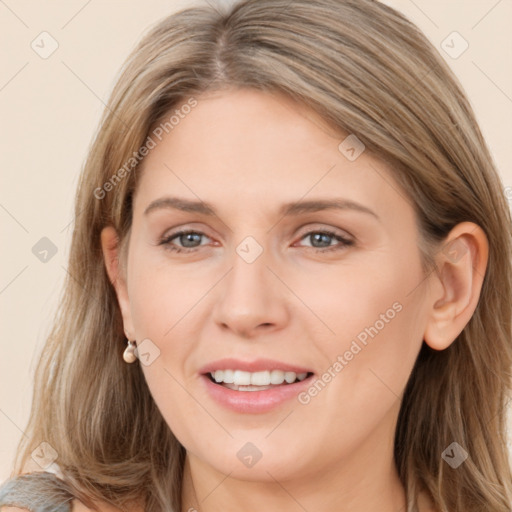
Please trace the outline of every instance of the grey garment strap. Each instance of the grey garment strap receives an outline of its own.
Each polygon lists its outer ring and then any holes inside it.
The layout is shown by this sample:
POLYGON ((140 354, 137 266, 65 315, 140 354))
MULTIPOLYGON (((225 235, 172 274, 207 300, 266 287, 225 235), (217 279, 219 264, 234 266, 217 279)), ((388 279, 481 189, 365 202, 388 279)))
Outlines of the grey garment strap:
POLYGON ((74 497, 66 483, 62 480, 52 473, 44 472, 38 472, 21 475, 5 482, 0 486, 0 506, 9 506, 25 508, 32 512, 71 512, 71 502, 74 497))

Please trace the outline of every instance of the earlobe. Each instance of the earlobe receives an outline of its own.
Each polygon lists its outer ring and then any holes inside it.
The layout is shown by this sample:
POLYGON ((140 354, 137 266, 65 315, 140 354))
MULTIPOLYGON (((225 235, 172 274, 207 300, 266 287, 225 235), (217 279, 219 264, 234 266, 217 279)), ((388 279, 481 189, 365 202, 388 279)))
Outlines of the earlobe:
POLYGON ((106 270, 110 280, 115 289, 123 320, 125 334, 129 340, 135 340, 134 331, 131 316, 130 306, 125 276, 123 274, 119 261, 119 237, 114 227, 108 226, 101 231, 101 243, 106 270))
POLYGON ((442 245, 436 257, 436 265, 437 271, 429 277, 428 305, 429 309, 424 335, 424 342, 435 350, 443 350, 452 344, 473 316, 479 300, 488 260, 488 240, 482 229, 476 224, 469 222, 463 222, 453 228, 442 245))

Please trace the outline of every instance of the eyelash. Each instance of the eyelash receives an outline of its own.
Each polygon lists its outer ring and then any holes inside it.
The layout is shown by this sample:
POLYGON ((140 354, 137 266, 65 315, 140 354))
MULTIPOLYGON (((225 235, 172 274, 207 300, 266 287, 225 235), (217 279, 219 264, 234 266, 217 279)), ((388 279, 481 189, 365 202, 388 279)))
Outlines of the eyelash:
MULTIPOLYGON (((354 245, 354 241, 345 238, 331 231, 325 230, 318 230, 305 233, 301 238, 301 240, 313 234, 322 234, 336 239, 342 244, 337 246, 330 246, 322 248, 312 247, 307 247, 317 252, 322 252, 337 251, 354 245)), ((202 246, 191 248, 185 248, 173 245, 169 242, 174 239, 182 235, 193 234, 197 234, 203 236, 208 236, 201 232, 190 230, 182 230, 165 237, 160 240, 158 245, 164 245, 166 250, 172 251, 176 253, 190 253, 195 251, 202 246)))

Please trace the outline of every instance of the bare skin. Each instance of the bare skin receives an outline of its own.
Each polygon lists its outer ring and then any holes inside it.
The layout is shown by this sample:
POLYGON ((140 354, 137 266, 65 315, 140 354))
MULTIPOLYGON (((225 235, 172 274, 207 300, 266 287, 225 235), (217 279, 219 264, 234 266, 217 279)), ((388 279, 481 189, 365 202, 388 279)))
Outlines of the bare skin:
MULTIPOLYGON (((393 462, 393 436, 402 394, 423 341, 436 350, 448 348, 469 321, 477 305, 488 256, 488 242, 480 226, 465 221, 451 231, 446 242, 456 243, 463 256, 455 260, 441 250, 436 255, 438 272, 422 275, 414 212, 384 163, 364 152, 352 162, 337 147, 348 134, 334 133, 313 113, 281 96, 245 90, 219 92, 198 97, 196 107, 146 156, 135 198, 126 272, 119 266, 117 233, 111 226, 101 232, 106 267, 117 294, 127 337, 139 343, 148 338, 160 352, 151 364, 142 368, 150 390, 166 422, 187 451, 182 511, 255 510, 367 512, 403 512, 406 498, 393 462), (200 367, 225 356, 248 360, 268 358, 309 368, 319 378, 368 326, 382 325, 377 334, 339 370, 324 389, 305 404, 293 399, 263 414, 241 413, 225 408, 206 393, 200 367), (283 203, 345 198, 371 209, 373 214, 351 209, 312 211, 283 216, 278 211, 283 203), (211 204, 217 215, 158 208, 144 213, 151 203, 168 195, 211 204), (235 249, 251 235, 263 252, 249 264, 235 249), (263 455, 256 465, 247 468, 236 454, 250 441, 263 455), (185 247, 186 237, 169 238, 182 228, 197 233, 194 246, 185 247), (322 240, 329 245, 318 246, 313 233, 335 232, 322 240), (376 323, 394 304, 400 307, 386 322, 376 323), (344 246, 336 235, 352 242, 344 246), (167 248, 180 246, 180 254, 167 248)), ((422 512, 432 510, 422 497, 422 512)))

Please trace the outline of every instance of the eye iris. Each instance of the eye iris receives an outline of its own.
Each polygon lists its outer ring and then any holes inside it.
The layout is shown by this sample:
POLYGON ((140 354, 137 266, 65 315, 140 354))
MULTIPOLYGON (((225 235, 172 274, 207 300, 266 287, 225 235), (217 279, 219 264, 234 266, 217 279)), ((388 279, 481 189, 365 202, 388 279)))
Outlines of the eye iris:
MULTIPOLYGON (((203 235, 199 233, 195 232, 189 232, 187 233, 182 233, 176 236, 180 243, 182 247, 187 248, 193 248, 199 246, 203 235)), ((334 235, 324 232, 317 232, 315 233, 309 234, 309 237, 312 242, 312 247, 330 247, 332 239, 334 235)))
POLYGON ((195 247, 194 243, 199 242, 200 244, 201 236, 203 236, 197 233, 188 233, 180 235, 179 239, 181 244, 185 247, 195 247), (188 242, 191 242, 191 245, 188 244, 188 242))
POLYGON ((325 247, 330 245, 330 239, 333 238, 329 235, 325 233, 316 233, 312 235, 310 235, 315 242, 320 242, 320 246, 313 244, 315 243, 312 244, 316 247, 325 247))

